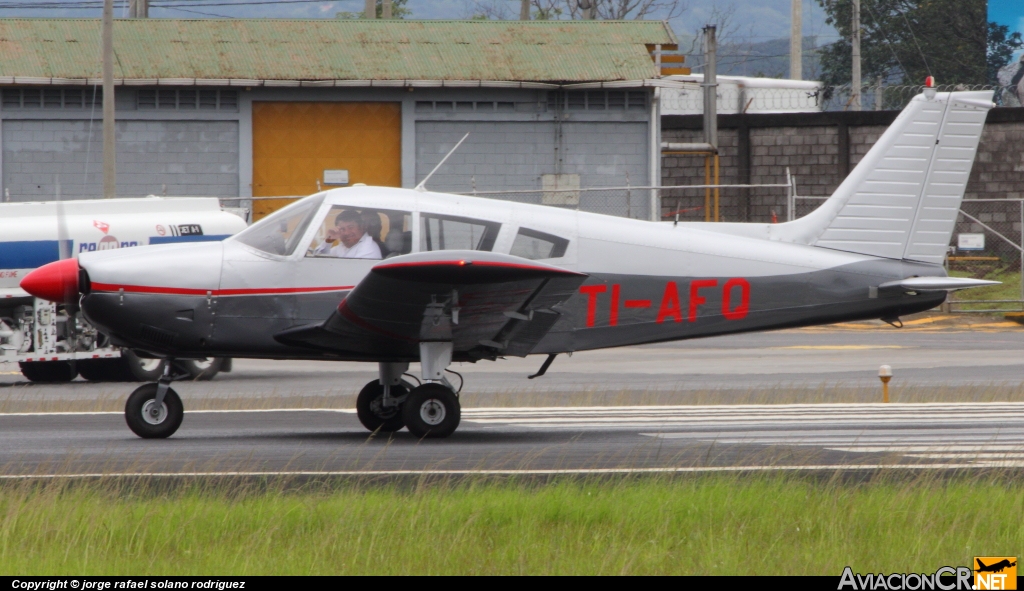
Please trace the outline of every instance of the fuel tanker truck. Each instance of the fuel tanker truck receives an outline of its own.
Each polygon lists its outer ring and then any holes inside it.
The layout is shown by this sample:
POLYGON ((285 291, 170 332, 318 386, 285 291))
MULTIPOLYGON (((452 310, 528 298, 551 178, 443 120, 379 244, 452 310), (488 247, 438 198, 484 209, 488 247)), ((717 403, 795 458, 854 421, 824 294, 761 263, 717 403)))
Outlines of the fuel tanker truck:
MULTIPOLYGON (((222 209, 218 199, 199 197, 146 197, 42 202, 0 203, 0 371, 16 362, 22 374, 31 381, 44 382, 70 381, 79 375, 90 381, 154 381, 162 375, 166 361, 118 347, 86 321, 74 305, 68 306, 34 298, 18 287, 22 278, 37 267, 64 258, 76 257, 82 252, 129 248, 152 244, 222 240, 246 227, 246 223, 240 215, 222 209)), ((175 362, 196 379, 210 379, 220 371, 230 371, 230 359, 210 358, 175 362)))

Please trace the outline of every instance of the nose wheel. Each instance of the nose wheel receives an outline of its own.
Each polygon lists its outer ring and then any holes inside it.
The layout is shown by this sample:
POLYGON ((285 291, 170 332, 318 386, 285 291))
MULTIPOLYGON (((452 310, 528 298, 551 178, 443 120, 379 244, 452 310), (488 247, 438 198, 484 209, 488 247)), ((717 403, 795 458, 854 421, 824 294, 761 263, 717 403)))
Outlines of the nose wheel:
POLYGON ((183 406, 180 398, 173 389, 166 387, 162 400, 158 400, 159 383, 149 383, 139 387, 129 396, 125 408, 125 418, 128 426, 137 436, 148 439, 166 438, 173 434, 180 426, 183 419, 183 406))

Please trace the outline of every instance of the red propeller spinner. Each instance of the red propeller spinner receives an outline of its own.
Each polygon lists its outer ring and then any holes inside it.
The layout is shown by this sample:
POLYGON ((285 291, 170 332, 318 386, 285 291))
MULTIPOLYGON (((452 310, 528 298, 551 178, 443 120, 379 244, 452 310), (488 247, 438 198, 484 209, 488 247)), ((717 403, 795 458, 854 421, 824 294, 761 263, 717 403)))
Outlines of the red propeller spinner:
POLYGON ((69 258, 47 264, 29 273, 20 283, 21 288, 35 297, 59 303, 74 302, 78 292, 79 267, 77 259, 69 258))

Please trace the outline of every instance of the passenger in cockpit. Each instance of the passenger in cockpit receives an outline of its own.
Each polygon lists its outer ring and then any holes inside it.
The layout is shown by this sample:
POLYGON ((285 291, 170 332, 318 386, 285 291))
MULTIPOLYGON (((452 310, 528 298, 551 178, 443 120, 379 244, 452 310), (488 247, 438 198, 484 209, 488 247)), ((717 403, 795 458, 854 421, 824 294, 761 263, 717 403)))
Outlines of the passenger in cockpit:
POLYGON ((364 218, 355 210, 345 210, 336 216, 334 228, 328 230, 326 240, 315 249, 313 254, 319 256, 331 256, 343 258, 382 259, 381 249, 367 232, 364 218), (340 244, 332 246, 334 240, 339 240, 340 244))

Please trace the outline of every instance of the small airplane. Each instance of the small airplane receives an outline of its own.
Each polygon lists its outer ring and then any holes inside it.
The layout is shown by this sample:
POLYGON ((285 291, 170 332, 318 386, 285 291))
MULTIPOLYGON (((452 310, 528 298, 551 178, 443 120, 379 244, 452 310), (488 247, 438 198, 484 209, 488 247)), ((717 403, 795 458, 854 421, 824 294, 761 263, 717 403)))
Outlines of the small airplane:
MULTIPOLYGON (((829 199, 808 216, 781 224, 651 222, 549 207, 410 189, 356 186, 317 193, 278 211, 223 242, 165 245, 87 253, 34 270, 20 285, 30 294, 76 306, 115 343, 158 358, 234 357, 377 362, 380 377, 365 385, 357 398, 357 416, 369 431, 391 432, 406 428, 418 437, 447 437, 460 423, 459 392, 446 377, 451 362, 473 362, 534 354, 548 355, 535 377, 543 374, 559 353, 877 318, 896 323, 899 317, 939 306, 951 290, 987 285, 990 281, 947 277, 943 263, 993 93, 927 91, 913 100, 829 199), (411 362, 420 362, 419 386, 404 379, 411 362)), ((135 389, 126 402, 127 425, 142 438, 164 438, 174 433, 184 417, 181 399, 169 385, 180 377, 169 363, 162 379, 135 389)))
POLYGON ((976 561, 978 565, 977 572, 991 572, 995 573, 1003 571, 1004 569, 1016 566, 1017 562, 1015 561, 1012 562, 1008 559, 1004 559, 991 565, 985 565, 981 560, 976 558, 976 561))

